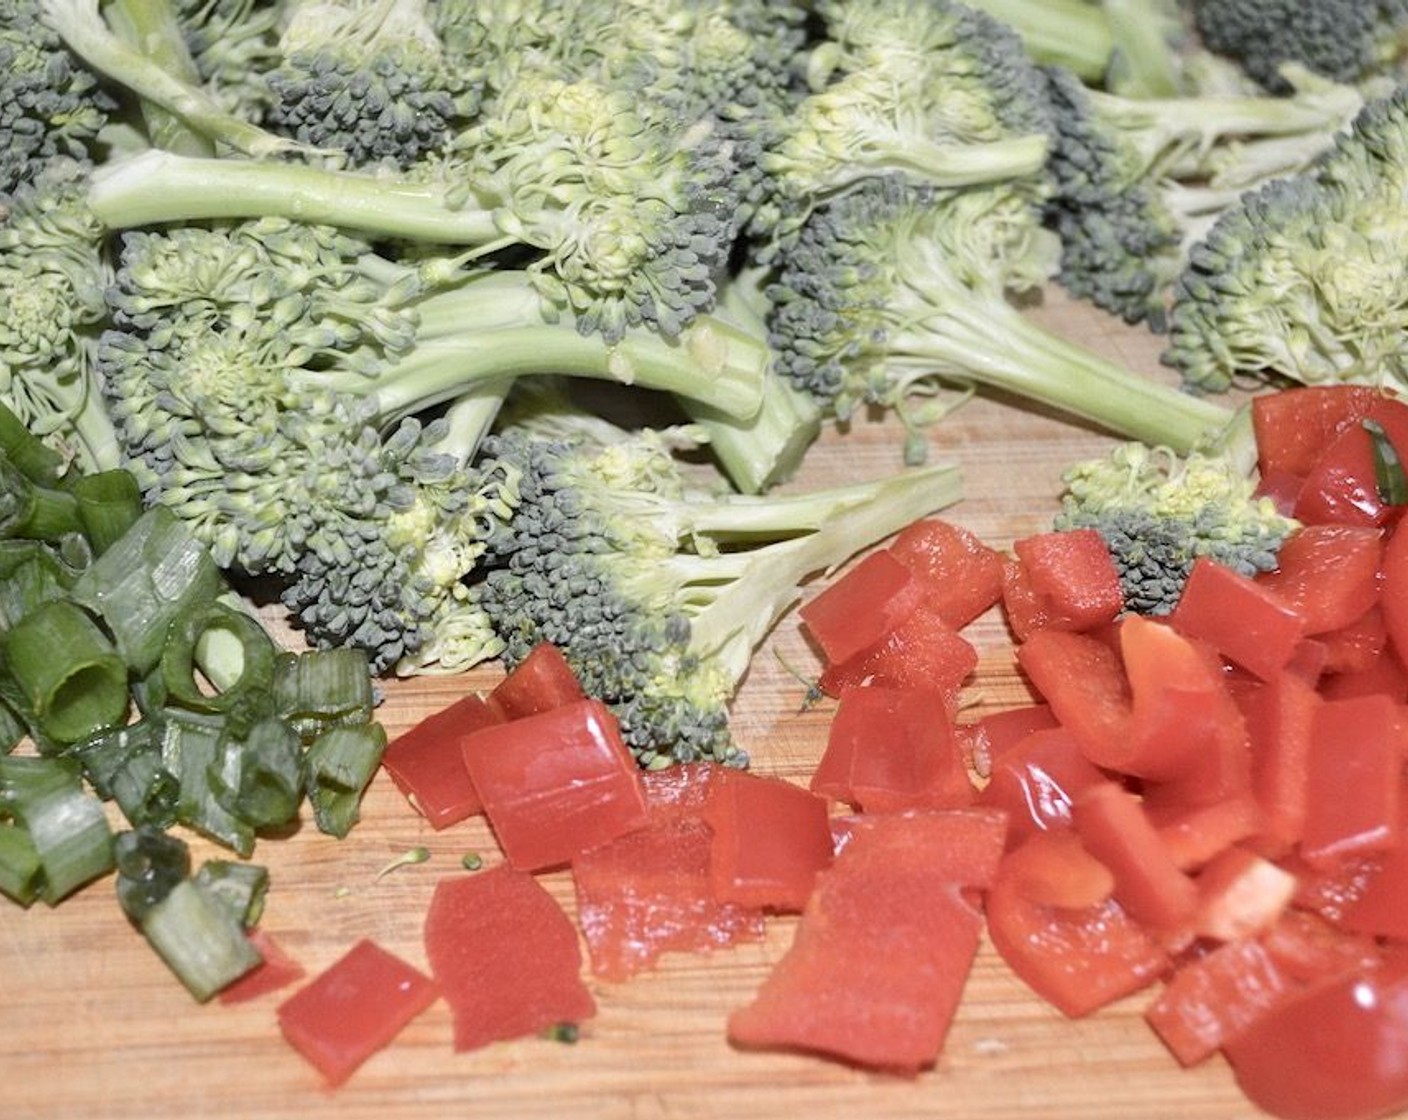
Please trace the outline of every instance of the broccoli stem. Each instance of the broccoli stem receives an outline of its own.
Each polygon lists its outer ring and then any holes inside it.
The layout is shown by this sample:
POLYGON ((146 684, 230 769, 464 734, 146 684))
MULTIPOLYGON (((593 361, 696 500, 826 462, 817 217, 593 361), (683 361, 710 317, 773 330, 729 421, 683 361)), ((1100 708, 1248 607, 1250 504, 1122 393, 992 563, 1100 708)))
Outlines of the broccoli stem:
POLYGON ((922 286, 909 286, 919 306, 907 309, 886 347, 898 368, 911 374, 900 379, 897 396, 901 400, 911 383, 938 376, 982 385, 1035 401, 1092 422, 1113 433, 1184 453, 1227 425, 1233 413, 1224 406, 1135 373, 1037 326, 1004 300, 977 296, 954 280, 939 280, 940 270, 926 269, 922 286), (951 291, 938 291, 945 282, 951 291))
MULTIPOLYGON (((115 0, 107 7, 107 15, 115 33, 152 61, 179 79, 193 85, 199 85, 199 74, 188 48, 172 6, 165 0, 115 0)), ((150 102, 143 101, 141 109, 147 133, 154 147, 189 155, 212 156, 216 154, 214 143, 206 136, 190 127, 178 116, 150 102)))
POLYGON ((999 180, 1020 178, 1036 174, 1044 168, 1049 151, 1048 138, 1037 134, 981 143, 922 142, 916 139, 924 129, 917 127, 886 142, 871 134, 851 151, 847 159, 836 164, 823 189, 842 189, 874 174, 902 172, 930 185, 953 188, 988 184, 999 180))
MULTIPOLYGON (((79 57, 95 70, 129 89, 144 101, 169 112, 209 139, 253 156, 274 155, 306 147, 270 133, 225 111, 203 88, 182 79, 145 52, 152 46, 149 34, 144 34, 141 47, 126 42, 110 28, 100 11, 98 0, 40 0, 40 15, 79 57)), ((161 22, 160 0, 133 0, 124 6, 124 24, 148 31, 161 22), (143 12, 145 1, 152 3, 153 12, 143 12)))
POLYGON ((1170 98, 1179 96, 1183 85, 1173 42, 1180 29, 1175 15, 1161 11, 1160 0, 1101 0, 1100 7, 1110 27, 1112 39, 1111 60, 1104 86, 1126 96, 1145 98, 1170 98))
POLYGON ((108 164, 95 172, 88 202, 99 219, 113 229, 195 220, 271 217, 336 226, 377 236, 492 249, 510 241, 497 226, 490 208, 472 203, 456 207, 447 202, 445 186, 293 164, 231 158, 203 159, 149 151, 108 164))
POLYGON ((693 401, 683 401, 682 405, 692 421, 703 429, 712 455, 734 486, 743 494, 759 494, 790 478, 801 464, 807 450, 819 435, 823 409, 813 396, 770 370, 764 379, 761 406, 753 417, 741 421, 693 401))
POLYGON ((459 396, 483 380, 499 383, 514 376, 544 374, 603 379, 684 396, 737 421, 747 421, 759 412, 772 355, 764 340, 729 322, 709 316, 698 317, 674 341, 645 326, 630 330, 616 343, 579 331, 568 315, 555 322, 544 322, 543 304, 528 273, 504 270, 475 274, 462 285, 426 296, 416 304, 420 322, 414 347, 380 374, 367 375, 355 370, 308 373, 303 387, 375 397, 379 415, 389 421, 459 396))
POLYGON ((1014 29, 1032 56, 1041 62, 1064 66, 1087 81, 1098 82, 1104 78, 1114 49, 1114 38, 1109 21, 1099 6, 1084 0, 969 0, 970 6, 986 12, 1014 29))

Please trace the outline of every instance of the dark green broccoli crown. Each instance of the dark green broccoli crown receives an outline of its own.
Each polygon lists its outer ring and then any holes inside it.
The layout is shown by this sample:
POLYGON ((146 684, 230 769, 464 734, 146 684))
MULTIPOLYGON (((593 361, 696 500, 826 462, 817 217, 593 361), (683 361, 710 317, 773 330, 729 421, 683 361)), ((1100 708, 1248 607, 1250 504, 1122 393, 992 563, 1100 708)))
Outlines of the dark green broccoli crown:
POLYGON ((1178 258, 1180 237, 1177 225, 1161 202, 1156 185, 1144 178, 1141 155, 1128 147, 1122 134, 1103 125, 1093 110, 1082 82, 1068 70, 1047 68, 1049 100, 1054 112, 1055 134, 1048 163, 1053 189, 1044 206, 1044 218, 1061 239, 1061 264, 1057 279, 1067 290, 1132 323, 1147 321, 1155 331, 1165 327, 1164 295, 1178 258))
POLYGON ((5 0, 0 5, 0 198, 13 192, 21 183, 33 180, 45 164, 59 156, 88 160, 98 133, 118 106, 116 100, 41 18, 36 0, 5 0))
POLYGON ((1316 4, 1296 0, 1195 0, 1193 8, 1196 26, 1207 48, 1236 59, 1251 77, 1273 91, 1284 92, 1289 88, 1279 72, 1281 64, 1293 61, 1336 81, 1355 82, 1383 68, 1401 53, 1402 34, 1408 25, 1408 4, 1400 0, 1317 0, 1316 4))
POLYGON ((547 438, 509 429, 484 441, 485 454, 516 467, 520 503, 512 519, 497 526, 490 538, 478 600, 504 642, 506 662, 516 665, 538 642, 550 642, 562 649, 587 693, 611 705, 621 720, 624 739, 644 766, 695 760, 738 761, 741 757, 727 734, 726 692, 711 684, 708 669, 689 649, 692 625, 668 570, 678 542, 651 514, 678 497, 680 480, 666 454, 643 443, 622 444, 624 476, 611 468, 615 453, 575 438, 547 438))

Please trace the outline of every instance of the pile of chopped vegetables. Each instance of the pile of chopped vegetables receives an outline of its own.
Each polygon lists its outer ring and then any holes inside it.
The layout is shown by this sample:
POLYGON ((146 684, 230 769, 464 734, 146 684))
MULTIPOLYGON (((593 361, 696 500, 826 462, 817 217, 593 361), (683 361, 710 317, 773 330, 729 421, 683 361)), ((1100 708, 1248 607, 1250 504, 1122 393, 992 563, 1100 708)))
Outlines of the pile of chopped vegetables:
POLYGON ((1071 1018, 1144 993, 1150 1026, 1185 1066, 1224 1054, 1251 1101, 1279 1117, 1366 1120, 1408 1107, 1403 731, 1408 704, 1408 404, 1407 88, 1396 5, 1328 5, 1326 19, 1288 19, 1281 0, 1107 0, 1050 5, 988 0, 588 0, 503 6, 433 0, 0 0, 0 893, 27 908, 111 877, 121 910, 198 1002, 280 997, 278 1026, 333 1086, 440 999, 452 1009, 456 1051, 541 1032, 566 1039, 599 1010, 591 980, 619 985, 661 960, 761 938, 778 914, 796 922, 793 946, 725 1030, 737 1048, 788 1049, 911 1078, 936 1065, 983 933, 1038 996, 1071 1018), (268 884, 258 851, 302 824, 343 839, 382 769, 434 831, 483 817, 499 848, 439 882, 425 919, 424 973, 367 937, 315 978, 258 925, 268 884), (957 465, 931 459, 935 426, 979 392, 1082 422, 1120 440, 1107 457, 1071 465, 1049 529, 997 547, 943 516, 965 493, 957 465), (729 710, 756 650, 797 604, 796 618, 822 665, 808 697, 834 706, 826 747, 806 787, 753 771, 729 710), (1041 328, 1025 304, 1051 285, 1156 335, 1176 384, 1132 370, 1041 328), (791 486, 823 429, 893 418, 894 470, 820 491, 791 486), (496 664, 506 673, 387 744, 377 681, 496 664), (970 722, 964 699, 979 660, 964 628, 997 613, 1010 631, 1032 703, 970 722), (566 871, 576 891, 570 915, 541 878, 566 871), (295 628, 295 650, 270 636, 272 616, 295 628), (192 837, 222 853, 194 865, 192 837))

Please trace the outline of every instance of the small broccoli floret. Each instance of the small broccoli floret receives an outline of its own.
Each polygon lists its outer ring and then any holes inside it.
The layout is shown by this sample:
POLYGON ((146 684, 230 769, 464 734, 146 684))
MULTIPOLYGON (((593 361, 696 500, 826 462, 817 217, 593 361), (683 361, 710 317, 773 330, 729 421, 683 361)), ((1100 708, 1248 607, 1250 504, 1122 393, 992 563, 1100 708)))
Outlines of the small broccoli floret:
POLYGON ((263 76, 279 63, 279 25, 285 8, 281 0, 172 0, 199 83, 231 114, 256 122, 262 119, 267 107, 270 92, 263 76))
POLYGON ((1379 73, 1392 73, 1402 59, 1408 30, 1408 4, 1400 0, 1320 0, 1312 5, 1293 0, 1191 0, 1196 28, 1207 48, 1236 59, 1251 77, 1277 93, 1288 88, 1280 68, 1287 62, 1299 63, 1331 79, 1354 84, 1379 73))
POLYGON ((98 134, 118 107, 115 98, 68 48, 54 31, 39 20, 39 0, 5 0, 0 6, 0 196, 9 195, 23 182, 35 180, 44 164, 56 157, 89 159, 98 134))
POLYGON ((113 277, 103 230, 86 206, 86 172, 83 164, 54 158, 34 180, 23 183, 0 211, 0 399, 32 432, 61 453, 65 461, 88 473, 118 466, 117 440, 105 411, 94 368, 95 354, 107 314, 104 294, 113 277))
POLYGON ((1063 242, 1059 280, 1070 292, 1134 323, 1146 320, 1154 330, 1164 330, 1166 298, 1189 245, 1208 229, 1219 213, 1260 182, 1301 169, 1330 146, 1364 102, 1356 90, 1302 76, 1302 84, 1292 97, 1191 96, 1168 99, 1132 99, 1086 88, 1072 73, 1049 67, 1046 73, 1058 132, 1049 166, 1054 186, 1045 207, 1046 218, 1063 242))
POLYGON ((687 482, 661 434, 648 429, 603 439, 595 422, 582 434, 543 435, 511 426, 485 444, 496 459, 513 463, 521 473, 519 509, 493 536, 480 598, 506 644, 505 659, 513 665, 541 640, 561 647, 588 692, 611 705, 621 719, 624 737, 642 766, 653 768, 702 759, 743 766, 748 758, 728 733, 727 710, 756 646, 798 596, 800 583, 913 520, 959 499, 959 479, 954 467, 939 466, 840 489, 767 498, 713 496, 687 482))
POLYGON ((1190 250, 1188 263, 1175 284, 1166 362, 1178 369, 1187 385, 1203 391, 1222 391, 1239 381, 1403 383, 1408 380, 1408 351, 1404 345, 1408 294, 1401 262, 1408 257, 1408 225, 1401 217, 1408 160, 1408 89, 1369 102, 1330 149, 1302 173, 1274 181, 1248 194, 1220 217, 1204 239, 1190 250))
MULTIPOLYGON (((1042 403, 1092 421, 1118 434, 1185 450, 1229 419, 1228 410, 1127 370, 1039 328, 1007 300, 1006 293, 1036 285, 1049 273, 1051 251, 1032 209, 1021 196, 997 187, 947 192, 916 189, 888 179, 867 185, 818 209, 803 228, 771 291, 775 310, 769 324, 781 372, 825 402, 841 420, 867 405, 898 409, 904 418, 913 402, 945 385, 984 387, 1042 403)), ((911 459, 922 457, 923 444, 917 431, 909 449, 911 459)))
POLYGON ((775 199, 783 234, 814 205, 869 179, 898 173, 917 183, 948 187, 997 181, 1036 180, 1046 158, 1050 127, 1042 80, 1014 34, 993 18, 959 3, 886 0, 881 3, 832 0, 817 5, 826 37, 809 51, 809 93, 784 109, 760 161, 775 199))
POLYGON ((1104 538, 1120 576, 1126 609, 1140 614, 1162 615, 1174 609, 1195 560, 1205 556, 1248 576, 1275 568, 1279 548, 1298 523, 1280 513, 1272 499, 1256 495, 1256 483, 1231 456, 1196 451, 1181 457, 1167 449, 1124 442, 1105 457, 1078 464, 1066 472, 1062 509, 1055 522, 1058 529, 1095 528, 1104 538))
POLYGON ((351 166, 406 168, 442 149, 476 112, 480 93, 446 57, 423 0, 303 0, 286 10, 279 42, 280 59, 262 75, 270 91, 263 119, 270 129, 319 149, 342 153, 351 166))

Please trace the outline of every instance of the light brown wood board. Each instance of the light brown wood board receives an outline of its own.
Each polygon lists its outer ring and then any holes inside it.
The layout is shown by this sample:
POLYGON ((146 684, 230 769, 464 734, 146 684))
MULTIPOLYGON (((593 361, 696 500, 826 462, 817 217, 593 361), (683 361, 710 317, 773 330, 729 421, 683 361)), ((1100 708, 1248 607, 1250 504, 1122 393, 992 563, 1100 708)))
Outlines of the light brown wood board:
MULTIPOLYGON (((257 1120, 488 1118, 619 1120, 926 1118, 930 1120, 1227 1120, 1255 1116, 1220 1059, 1181 1069, 1140 1017, 1151 994, 1135 996, 1081 1021, 1068 1021, 1031 995, 984 942, 941 1058, 933 1069, 912 1080, 867 1073, 812 1056, 736 1051, 724 1037, 728 1012, 746 1001, 791 941, 795 918, 772 918, 764 941, 706 955, 667 957, 657 970, 620 985, 588 980, 600 1008, 573 1045, 532 1038, 467 1053, 453 1052, 449 1011, 438 1002, 335 1092, 323 1088, 312 1068, 283 1041, 275 1022, 276 993, 244 1005, 196 1004, 125 921, 108 879, 93 884, 58 907, 0 908, 0 1091, 7 1120, 188 1120, 199 1117, 257 1120)), ((308 823, 290 838, 260 842, 255 858, 270 868, 272 883, 262 925, 313 974, 365 935, 423 969, 422 922, 433 885, 472 850, 497 858, 492 836, 481 819, 435 833, 413 812, 383 772, 367 792, 361 821, 343 842, 323 837, 308 823), (431 860, 376 879, 385 862, 419 844, 431 849, 431 860)), ((962 464, 967 497, 945 515, 998 546, 1050 525, 1065 465, 1106 449, 1109 438, 1051 415, 989 398, 968 403, 930 431, 931 456, 962 464)), ((782 662, 806 673, 817 664, 791 614, 759 653, 735 705, 733 729, 760 771, 804 782, 824 746, 831 703, 802 712, 803 687, 782 662)), ((825 432, 793 487, 880 476, 899 465, 899 427, 888 419, 825 432)), ((1051 292, 1031 314, 1046 326, 1152 376, 1173 380, 1158 362, 1160 340, 1051 292)), ((467 675, 386 681, 379 717, 392 736, 470 689, 491 687, 502 671, 490 665, 467 675)), ((982 656, 969 696, 973 715, 1025 699, 1002 620, 992 611, 968 629, 982 656)), ((544 881, 570 912, 574 904, 569 876, 552 873, 544 881)))

